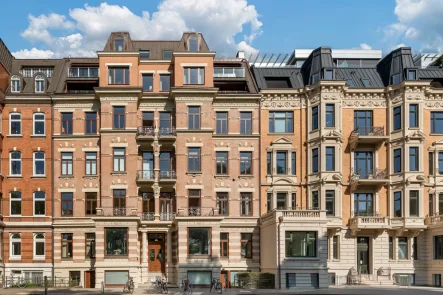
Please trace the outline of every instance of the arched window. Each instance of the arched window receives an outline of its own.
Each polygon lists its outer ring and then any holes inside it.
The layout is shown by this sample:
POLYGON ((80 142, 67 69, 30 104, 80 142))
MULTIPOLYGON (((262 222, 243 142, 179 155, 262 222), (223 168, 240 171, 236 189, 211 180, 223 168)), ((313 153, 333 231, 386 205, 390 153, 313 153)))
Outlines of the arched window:
POLYGON ((11 92, 20 92, 20 77, 16 75, 14 75, 13 77, 12 75, 11 82, 11 92))
POLYGON ((43 76, 37 76, 35 79, 35 92, 37 93, 41 93, 45 91, 45 80, 43 76))
POLYGON ((45 237, 43 233, 38 233, 34 234, 34 256, 37 257, 44 257, 45 255, 45 237))
POLYGON ((116 36, 114 40, 114 51, 123 51, 124 49, 124 38, 121 36, 116 36))
POLYGON ((20 257, 21 255, 21 235, 17 233, 13 234, 11 234, 10 239, 10 253, 11 257, 20 257))
POLYGON ((195 35, 191 35, 188 39, 188 51, 194 52, 198 52, 199 50, 198 37, 195 35))

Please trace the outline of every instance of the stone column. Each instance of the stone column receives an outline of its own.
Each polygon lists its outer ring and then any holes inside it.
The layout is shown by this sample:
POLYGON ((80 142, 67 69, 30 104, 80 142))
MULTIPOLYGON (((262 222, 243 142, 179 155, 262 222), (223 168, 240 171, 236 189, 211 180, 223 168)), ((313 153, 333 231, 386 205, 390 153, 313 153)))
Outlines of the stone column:
POLYGON ((160 219, 160 204, 159 200, 160 194, 160 188, 158 185, 158 183, 155 183, 153 187, 154 193, 154 197, 155 215, 155 219, 158 220, 160 219))
POLYGON ((173 283, 175 282, 174 277, 174 270, 172 260, 172 230, 173 229, 169 228, 167 234, 166 247, 167 255, 166 274, 167 274, 168 282, 173 283))
POLYGON ((277 207, 277 193, 276 191, 272 191, 272 209, 276 209, 277 207))
POLYGON ((142 256, 141 254, 142 260, 141 270, 142 274, 141 279, 141 283, 143 283, 147 282, 148 278, 148 256, 147 258, 148 246, 147 233, 148 232, 144 231, 142 233, 142 256))

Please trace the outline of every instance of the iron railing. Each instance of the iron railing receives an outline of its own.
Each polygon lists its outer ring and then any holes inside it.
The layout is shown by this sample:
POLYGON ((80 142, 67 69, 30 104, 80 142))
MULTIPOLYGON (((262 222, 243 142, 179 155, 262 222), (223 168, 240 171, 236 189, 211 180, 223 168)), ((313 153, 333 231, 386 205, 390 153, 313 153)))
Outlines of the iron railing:
POLYGON ((176 179, 176 172, 173 170, 161 170, 159 173, 159 178, 162 179, 176 179))
POLYGON ((216 209, 212 208, 193 207, 186 208, 183 212, 185 216, 211 216, 218 215, 216 209))
POLYGON ((139 126, 137 129, 137 136, 154 136, 154 127, 150 126, 139 126))
POLYGON ((154 221, 155 219, 155 213, 153 212, 143 212, 141 215, 141 219, 144 221, 154 221))
POLYGON ((176 131, 175 127, 171 127, 167 128, 165 127, 161 127, 159 130, 159 135, 160 137, 169 136, 176 136, 176 131))
POLYGON ((358 176, 359 179, 386 179, 387 177, 387 170, 385 169, 375 169, 361 168, 357 169, 353 168, 351 170, 351 175, 354 176, 358 176))
POLYGON ((165 212, 161 212, 160 215, 160 220, 163 221, 171 221, 175 219, 176 215, 176 213, 165 212))
POLYGON ((138 171, 137 172, 137 180, 154 180, 154 175, 155 175, 153 170, 140 170, 138 171))
POLYGON ((135 213, 136 213, 134 208, 118 207, 100 207, 102 208, 97 208, 97 215, 106 216, 128 216, 135 215, 135 213))
POLYGON ((384 127, 364 126, 366 127, 359 127, 355 129, 354 129, 353 133, 355 133, 359 135, 360 136, 384 136, 384 127))

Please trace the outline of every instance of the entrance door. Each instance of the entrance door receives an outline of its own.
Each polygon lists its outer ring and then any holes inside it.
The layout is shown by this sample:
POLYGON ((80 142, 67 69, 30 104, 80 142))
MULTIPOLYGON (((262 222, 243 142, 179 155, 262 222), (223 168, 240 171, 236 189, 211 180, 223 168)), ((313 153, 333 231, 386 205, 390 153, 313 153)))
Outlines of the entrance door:
POLYGON ((370 270, 369 263, 369 237, 358 237, 357 240, 357 269, 360 274, 369 274, 369 268, 370 270))
POLYGON ((158 272, 165 273, 165 241, 164 234, 148 234, 148 266, 149 272, 158 272))
POLYGON ((228 288, 230 287, 229 280, 229 275, 228 271, 221 271, 220 278, 220 280, 222 284, 223 288, 228 288))
POLYGON ((85 271, 85 288, 95 288, 95 271, 85 271))

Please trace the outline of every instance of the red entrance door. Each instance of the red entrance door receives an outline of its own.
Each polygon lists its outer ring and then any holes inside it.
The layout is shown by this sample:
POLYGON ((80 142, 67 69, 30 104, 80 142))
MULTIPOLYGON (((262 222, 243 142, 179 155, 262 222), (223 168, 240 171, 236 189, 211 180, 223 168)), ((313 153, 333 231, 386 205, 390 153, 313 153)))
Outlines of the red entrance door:
POLYGON ((148 243, 148 268, 149 272, 158 272, 165 273, 165 249, 164 234, 149 234, 148 243))

